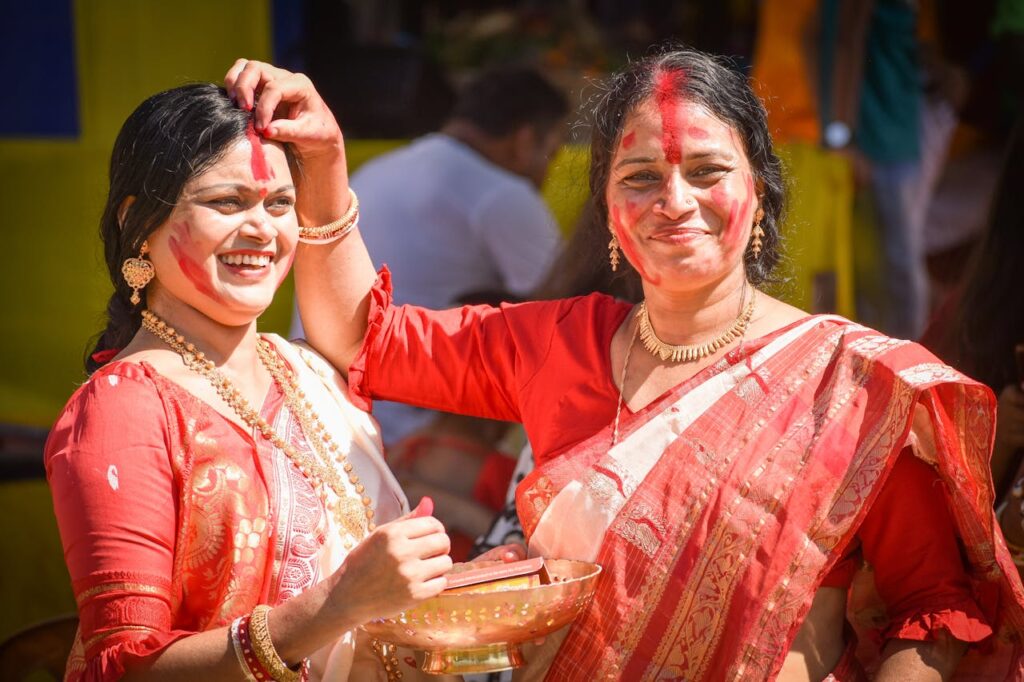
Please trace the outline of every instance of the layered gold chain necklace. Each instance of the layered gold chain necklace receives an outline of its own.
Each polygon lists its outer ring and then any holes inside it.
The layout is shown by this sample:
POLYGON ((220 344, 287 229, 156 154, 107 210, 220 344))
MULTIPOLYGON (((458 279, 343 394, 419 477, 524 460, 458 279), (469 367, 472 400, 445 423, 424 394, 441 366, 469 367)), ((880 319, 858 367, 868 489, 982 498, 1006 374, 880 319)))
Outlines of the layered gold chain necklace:
POLYGON ((224 374, 191 343, 148 309, 142 312, 142 326, 180 355, 186 367, 207 379, 219 395, 248 426, 257 430, 277 448, 283 452, 308 480, 328 510, 351 536, 358 539, 375 529, 373 502, 345 454, 322 423, 305 394, 299 386, 296 375, 279 357, 270 342, 262 338, 257 340, 257 355, 283 394, 286 405, 299 422, 307 441, 317 456, 300 450, 284 440, 258 412, 224 374), (349 481, 359 498, 358 502, 354 500, 339 473, 339 468, 346 473, 349 481), (336 494, 337 502, 330 499, 327 493, 328 488, 336 494))

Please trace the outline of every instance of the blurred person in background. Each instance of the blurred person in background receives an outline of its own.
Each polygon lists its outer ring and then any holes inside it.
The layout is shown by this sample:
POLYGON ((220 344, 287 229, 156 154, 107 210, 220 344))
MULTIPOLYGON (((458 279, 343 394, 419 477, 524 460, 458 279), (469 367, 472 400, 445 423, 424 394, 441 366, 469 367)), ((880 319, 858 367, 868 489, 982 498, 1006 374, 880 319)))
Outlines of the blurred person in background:
POLYGON ((965 278, 946 306, 940 308, 922 341, 952 365, 989 386, 998 396, 997 421, 991 464, 997 498, 1003 505, 999 520, 1019 566, 1024 566, 1024 437, 1024 305, 1020 300, 1024 266, 1024 123, 1024 117, 1018 122, 1012 135, 990 212, 987 230, 969 265, 965 278))

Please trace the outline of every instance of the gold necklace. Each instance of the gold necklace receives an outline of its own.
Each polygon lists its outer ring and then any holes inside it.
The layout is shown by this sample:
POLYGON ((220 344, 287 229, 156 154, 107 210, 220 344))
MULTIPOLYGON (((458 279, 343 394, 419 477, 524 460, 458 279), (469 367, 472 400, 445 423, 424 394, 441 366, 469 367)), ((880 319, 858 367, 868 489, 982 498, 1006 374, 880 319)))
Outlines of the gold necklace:
POLYGON ((649 352, 664 361, 679 362, 695 362, 708 357, 744 334, 749 324, 755 307, 756 293, 755 289, 747 306, 728 329, 718 336, 702 344, 686 345, 674 345, 666 343, 657 337, 650 320, 645 301, 640 304, 637 315, 638 319, 639 335, 644 346, 649 352))
POLYGON ((285 454, 307 479, 320 497, 326 509, 331 512, 346 531, 357 539, 375 529, 373 504, 353 467, 314 411, 313 406, 299 386, 296 375, 280 359, 268 340, 260 338, 257 343, 257 355, 283 394, 287 405, 298 420, 307 441, 319 457, 314 459, 308 452, 302 452, 280 437, 273 428, 251 405, 226 376, 191 343, 148 309, 142 312, 142 326, 169 346, 181 356, 186 367, 207 379, 213 386, 218 394, 249 427, 257 429, 264 437, 285 454), (335 464, 340 464, 360 499, 358 503, 353 500, 339 474, 335 464), (325 486, 333 490, 341 505, 329 500, 325 486))
MULTIPOLYGON (((654 331, 650 327, 650 322, 646 312, 645 303, 641 302, 636 314, 638 320, 634 328, 626 353, 620 377, 618 397, 613 427, 612 439, 610 449, 618 443, 619 435, 619 426, 621 411, 624 401, 625 384, 629 360, 639 332, 645 321, 652 336, 654 331)), ((750 302, 730 330, 739 327, 739 331, 731 340, 738 338, 742 339, 744 335, 752 315, 755 303, 756 288, 750 302)), ((669 348, 688 348, 685 346, 670 346, 655 338, 661 344, 669 348)), ((710 351, 701 357, 705 357, 715 351, 710 351)), ((645 344, 649 351, 656 352, 645 344)), ((715 349, 723 347, 724 343, 715 349)))
POLYGON ((620 415, 624 400, 625 383, 630 356, 637 337, 637 331, 640 325, 635 325, 633 331, 625 356, 620 378, 619 391, 614 422, 611 447, 613 447, 618 443, 620 415))

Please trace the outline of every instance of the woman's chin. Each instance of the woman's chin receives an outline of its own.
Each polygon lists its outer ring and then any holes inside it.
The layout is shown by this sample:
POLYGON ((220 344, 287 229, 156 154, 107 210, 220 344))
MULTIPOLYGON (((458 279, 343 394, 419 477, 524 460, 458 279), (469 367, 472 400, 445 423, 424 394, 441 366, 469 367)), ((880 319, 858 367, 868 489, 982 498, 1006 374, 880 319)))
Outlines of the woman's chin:
POLYGON ((250 324, 260 317, 270 306, 271 300, 262 299, 256 300, 229 300, 224 301, 222 305, 201 311, 221 325, 236 327, 250 324))

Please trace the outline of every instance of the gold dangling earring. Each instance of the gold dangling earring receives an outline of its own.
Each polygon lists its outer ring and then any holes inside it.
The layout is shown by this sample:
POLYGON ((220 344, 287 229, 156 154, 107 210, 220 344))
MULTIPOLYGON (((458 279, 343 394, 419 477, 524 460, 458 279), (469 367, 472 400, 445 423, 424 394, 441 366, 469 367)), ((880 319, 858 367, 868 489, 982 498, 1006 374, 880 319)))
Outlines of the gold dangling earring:
POLYGON ((611 239, 608 244, 609 254, 609 259, 612 271, 616 272, 620 261, 619 244, 617 237, 613 231, 611 239))
POLYGON ((149 252, 148 242, 144 241, 140 249, 139 256, 126 259, 122 266, 122 274, 127 284, 133 291, 130 300, 133 305, 138 305, 141 299, 139 291, 147 286, 154 276, 155 272, 152 262, 143 257, 149 252))
POLYGON ((755 217, 756 221, 752 233, 751 249, 755 259, 759 258, 762 248, 762 239, 765 235, 765 232, 761 225, 764 215, 763 209, 759 208, 755 217))

